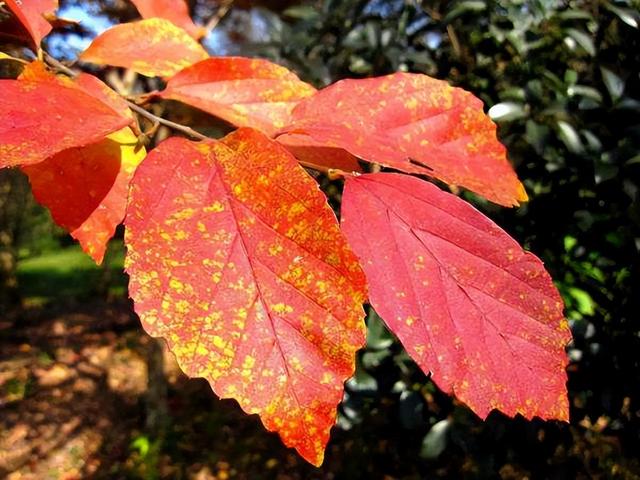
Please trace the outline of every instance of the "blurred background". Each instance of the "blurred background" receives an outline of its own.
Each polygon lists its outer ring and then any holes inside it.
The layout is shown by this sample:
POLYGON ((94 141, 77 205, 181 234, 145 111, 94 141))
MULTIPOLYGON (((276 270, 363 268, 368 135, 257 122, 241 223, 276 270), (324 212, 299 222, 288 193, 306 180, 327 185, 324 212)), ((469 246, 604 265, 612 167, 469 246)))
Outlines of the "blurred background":
MULTIPOLYGON (((344 77, 366 77, 398 71, 423 72, 471 91, 482 99, 532 200, 517 210, 500 209, 469 194, 463 194, 545 262, 563 296, 575 339, 568 349, 571 424, 510 419, 496 412, 483 422, 461 404, 439 391, 416 367, 372 310, 368 315, 368 346, 359 354, 357 375, 349 381, 323 467, 315 470, 263 429, 257 417, 244 415, 234 401, 218 401, 204 380, 186 380, 167 353, 144 334, 126 296, 121 230, 112 243, 104 266, 96 267, 31 197, 27 181, 17 170, 0 172, 0 478, 66 479, 85 478, 179 479, 484 478, 640 478, 640 0, 483 0, 437 1, 398 0, 252 1, 189 1, 195 23, 204 24, 217 14, 221 21, 203 42, 212 55, 263 56, 295 70, 303 79, 321 87, 344 77)), ((59 16, 81 22, 58 29, 45 40, 46 49, 59 59, 73 61, 96 35, 113 24, 139 18, 134 6, 123 0, 60 0, 59 16)), ((157 105, 168 116, 216 137, 230 128, 196 110, 175 104, 157 105)), ((105 74, 112 86, 126 81, 134 91, 160 86, 113 68, 105 74)), ((337 207, 341 185, 317 178, 337 207)), ((20 54, 21 47, 0 36, 0 50, 20 54)), ((15 77, 15 64, 0 61, 0 76, 15 77)))

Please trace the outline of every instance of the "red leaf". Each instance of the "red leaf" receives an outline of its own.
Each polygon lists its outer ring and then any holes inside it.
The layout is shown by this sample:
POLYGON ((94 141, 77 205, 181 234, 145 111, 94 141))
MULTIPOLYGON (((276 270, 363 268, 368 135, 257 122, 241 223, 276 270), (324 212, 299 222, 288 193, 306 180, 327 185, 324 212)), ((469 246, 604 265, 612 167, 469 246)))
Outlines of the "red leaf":
POLYGON ((102 262, 108 241, 113 236, 116 226, 123 221, 126 207, 129 183, 137 166, 145 156, 145 149, 137 147, 137 138, 128 127, 110 135, 101 141, 87 146, 65 150, 40 163, 22 169, 28 175, 36 200, 49 209, 55 222, 70 232, 71 236, 79 241, 84 251, 92 257, 98 265, 102 262))
POLYGON ((53 13, 58 7, 58 0, 25 0, 21 1, 13 0, 4 0, 6 4, 29 33, 36 47, 39 47, 42 40, 51 30, 52 28, 48 21, 45 19, 45 15, 53 13))
POLYGON ((143 18, 152 18, 157 17, 166 19, 170 21, 175 25, 183 29, 193 37, 199 39, 205 35, 206 31, 203 27, 199 27, 194 24, 189 14, 187 3, 183 0, 131 0, 143 18))
POLYGON ((481 101, 468 92, 422 74, 397 73, 383 77, 358 80, 343 80, 324 89, 298 105, 293 112, 291 125, 285 127, 284 132, 306 134, 327 145, 343 148, 363 159, 407 172, 427 174, 450 184, 463 186, 501 205, 510 206, 527 199, 525 191, 508 161, 504 147, 497 141, 493 122, 483 113, 481 101))
POLYGON ((101 140, 107 135, 128 125, 132 120, 119 114, 99 100, 72 86, 64 86, 54 77, 47 80, 38 81, 20 80, 0 80, 0 119, 0 167, 36 164, 65 149, 89 144, 101 140))
MULTIPOLYGON (((83 147, 67 149, 40 163, 22 168, 29 178, 36 200, 49 209, 55 222, 67 230, 81 245, 84 251, 92 257, 98 265, 102 262, 108 241, 113 235, 117 226, 123 220, 127 202, 128 188, 135 169, 146 154, 145 149, 138 146, 137 138, 127 126, 98 142, 83 147)), ((105 84, 95 77, 84 73, 73 79, 52 74, 42 62, 33 62, 24 67, 20 80, 57 82, 62 86, 79 89, 98 99, 123 116, 128 117, 133 116, 125 101, 105 84)))
POLYGON ((100 100, 124 117, 132 117, 132 113, 124 99, 107 85, 96 77, 86 73, 80 73, 77 77, 71 78, 61 75, 56 75, 50 71, 44 63, 40 61, 33 61, 25 66, 18 79, 28 81, 56 82, 65 87, 78 88, 88 94, 100 100))
POLYGON ((129 290, 147 333, 164 338, 188 376, 206 378, 219 396, 235 398, 247 413, 258 413, 267 429, 278 431, 285 444, 296 448, 309 462, 319 466, 343 393, 343 381, 353 374, 355 353, 364 343, 362 302, 366 297, 363 273, 341 234, 334 215, 316 184, 282 146, 254 130, 242 128, 222 140, 197 143, 172 137, 150 153, 134 177, 126 220, 127 270, 131 277, 129 290))
POLYGON ((490 220, 464 201, 424 181, 406 175, 385 173, 365 175, 348 179, 343 193, 342 228, 362 263, 370 285, 370 302, 423 370, 433 372, 434 381, 445 391, 452 392, 483 418, 494 408, 512 416, 518 413, 529 418, 535 416, 568 420, 568 405, 565 370, 567 359, 564 348, 571 338, 567 322, 563 318, 561 299, 539 259, 521 249, 517 243, 490 220))
POLYGON ((117 25, 109 29, 97 37, 85 51, 80 56, 81 60, 102 65, 110 65, 128 68, 141 74, 152 77, 156 76, 169 77, 175 74, 184 68, 208 57, 207 53, 200 44, 181 29, 168 20, 157 18, 153 18, 144 20, 117 25))
POLYGON ((302 99, 315 94, 315 88, 299 79, 294 73, 283 67, 265 60, 240 57, 218 57, 205 60, 185 69, 169 80, 166 90, 159 94, 164 98, 177 100, 203 110, 221 118, 237 126, 250 126, 271 135, 288 123, 291 110, 302 99))
POLYGON ((309 137, 304 135, 286 134, 278 136, 277 141, 282 144, 297 158, 307 166, 325 168, 339 169, 348 172, 362 172, 358 159, 344 149, 325 146, 309 137))

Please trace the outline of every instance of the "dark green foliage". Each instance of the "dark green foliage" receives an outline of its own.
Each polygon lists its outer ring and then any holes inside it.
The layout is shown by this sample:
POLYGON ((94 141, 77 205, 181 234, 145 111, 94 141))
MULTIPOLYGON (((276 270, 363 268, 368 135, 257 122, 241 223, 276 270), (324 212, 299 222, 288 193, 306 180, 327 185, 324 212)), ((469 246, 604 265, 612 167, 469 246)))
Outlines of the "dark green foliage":
MULTIPOLYGON (((393 348, 371 346, 362 356, 361 373, 354 380, 343 412, 345 423, 373 422, 380 404, 389 394, 394 400, 394 428, 410 429, 409 418, 436 423, 452 413, 454 421, 446 427, 439 425, 450 446, 442 456, 451 459, 463 449, 480 476, 500 471, 530 472, 540 476, 594 472, 638 472, 639 464, 616 459, 616 455, 640 451, 640 304, 638 288, 640 281, 640 20, 638 1, 607 2, 503 1, 412 2, 394 1, 330 1, 288 9, 274 43, 256 49, 290 65, 320 85, 348 76, 369 76, 404 70, 424 72, 466 88, 482 98, 500 127, 499 132, 532 200, 517 211, 503 211, 481 201, 477 202, 529 248, 542 256, 564 297, 576 340, 569 350, 573 362, 570 369, 573 427, 510 422, 496 415, 483 427, 445 401, 427 402, 438 396, 408 362, 399 362, 393 348), (598 435, 619 437, 621 449, 603 447, 588 426, 600 418, 605 425, 598 435), (412 404, 416 390, 427 400, 423 409, 412 404), (487 451, 486 439, 491 438, 492 452, 487 451), (510 437, 514 443, 513 449, 504 441, 510 437), (592 463, 580 464, 592 454, 592 463), (573 444, 577 453, 565 452, 573 444), (580 450, 594 448, 590 455, 580 450)), ((447 472, 462 472, 449 463, 447 472)))

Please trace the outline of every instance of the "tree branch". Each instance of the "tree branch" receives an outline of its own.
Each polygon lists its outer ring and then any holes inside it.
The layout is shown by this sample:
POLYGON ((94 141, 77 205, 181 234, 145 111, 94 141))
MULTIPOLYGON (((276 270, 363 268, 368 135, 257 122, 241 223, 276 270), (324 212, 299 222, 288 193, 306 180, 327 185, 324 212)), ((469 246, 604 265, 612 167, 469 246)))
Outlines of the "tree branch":
POLYGON ((216 13, 212 16, 204 27, 205 33, 202 38, 204 38, 209 35, 210 32, 215 29, 218 24, 224 17, 233 5, 234 0, 225 0, 219 7, 216 13))
MULTIPOLYGON (((150 112, 126 98, 122 97, 130 109, 151 121, 155 125, 161 124, 174 130, 179 131, 193 138, 200 140, 211 140, 211 138, 200 133, 188 126, 167 120, 150 112)), ((333 179, 351 176, 355 174, 313 163, 298 159, 297 160, 301 166, 326 174, 329 178, 333 179)), ((44 51, 44 59, 53 68, 73 78, 77 77, 79 73, 71 69, 44 51)))

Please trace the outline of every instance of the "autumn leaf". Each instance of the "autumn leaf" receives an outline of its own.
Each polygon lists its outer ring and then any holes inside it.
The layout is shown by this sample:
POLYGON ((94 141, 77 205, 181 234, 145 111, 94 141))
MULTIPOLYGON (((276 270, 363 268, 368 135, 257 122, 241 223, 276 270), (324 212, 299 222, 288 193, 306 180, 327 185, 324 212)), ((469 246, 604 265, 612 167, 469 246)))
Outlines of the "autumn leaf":
POLYGON ((36 47, 39 47, 42 40, 51 30, 52 28, 48 21, 45 19, 45 15, 52 14, 58 7, 58 0, 5 0, 4 2, 14 14, 20 22, 29 33, 36 47))
POLYGON ((362 159, 406 172, 430 175, 447 183, 464 187, 498 204, 511 206, 527 199, 526 193, 506 157, 506 151, 496 138, 496 127, 482 109, 482 102, 470 93, 422 74, 398 73, 376 78, 339 81, 300 103, 293 111, 291 124, 281 132, 305 134, 326 145, 343 148, 362 159))
POLYGON ((321 171, 327 168, 333 169, 337 169, 348 172, 361 172, 363 171, 356 157, 345 150, 340 148, 326 146, 305 135, 286 134, 278 136, 277 141, 287 148, 292 154, 306 166, 315 167, 321 171))
POLYGON ((159 18, 152 18, 144 20, 117 25, 107 30, 97 37, 85 51, 80 56, 81 60, 101 65, 110 65, 128 68, 141 74, 152 77, 156 76, 169 77, 189 66, 208 57, 207 53, 201 45, 186 32, 168 20, 159 18))
POLYGON ((187 3, 183 0, 131 0, 136 7, 142 17, 147 19, 156 17, 168 20, 178 27, 184 30, 195 39, 201 39, 206 33, 206 29, 195 25, 190 16, 187 3))
POLYGON ((508 414, 568 421, 569 410, 566 385, 567 356, 564 349, 571 338, 561 299, 541 261, 530 253, 523 251, 516 242, 490 220, 465 202, 427 182, 401 174, 382 173, 364 175, 347 180, 343 196, 342 228, 362 264, 369 281, 370 302, 424 372, 432 372, 435 383, 446 392, 453 393, 484 419, 493 408, 508 414))
POLYGON ((129 183, 137 166, 145 156, 145 148, 138 147, 137 136, 127 127, 96 143, 82 147, 67 149, 40 163, 22 168, 28 176, 36 200, 49 209, 55 222, 67 230, 73 238, 77 239, 85 252, 91 256, 98 265, 102 262, 107 244, 115 232, 116 226, 122 222, 126 208, 129 183))
POLYGON ((89 144, 101 140, 107 135, 128 125, 132 119, 123 116, 101 101, 72 86, 63 86, 54 78, 42 81, 18 80, 0 80, 0 91, 4 92, 0 98, 0 116, 3 120, 0 124, 0 167, 8 167, 38 163, 65 149, 89 144))
MULTIPOLYGON (((22 168, 29 178, 36 200, 49 209, 55 222, 67 230, 73 238, 77 239, 84 251, 92 257, 98 265, 102 262, 107 244, 113 235, 117 226, 123 220, 126 208, 129 184, 136 168, 146 154, 145 149, 138 145, 138 140, 128 126, 97 142, 83 147, 67 149, 40 163, 22 168)), ((62 86, 79 89, 99 100, 123 116, 133 118, 125 100, 97 78, 84 72, 74 78, 52 74, 42 62, 35 61, 27 65, 20 76, 20 80, 57 82, 62 86)))
POLYGON ((132 118, 133 115, 126 102, 120 95, 99 79, 91 74, 81 73, 73 78, 62 75, 57 75, 49 70, 45 63, 40 61, 33 61, 26 65, 18 78, 19 80, 36 82, 40 81, 44 82, 57 83, 62 86, 79 89, 99 100, 124 117, 132 118))
POLYGON ((278 432, 286 445, 294 447, 310 462, 319 466, 343 393, 343 382, 354 373, 355 352, 364 344, 364 331, 362 303, 366 296, 363 273, 340 231, 335 216, 317 185, 283 147, 253 129, 243 128, 218 141, 194 142, 172 137, 153 150, 139 168, 132 184, 130 202, 125 222, 127 251, 126 269, 130 276, 129 290, 146 331, 154 337, 164 337, 186 375, 206 378, 219 396, 236 399, 247 413, 258 413, 267 429, 278 432))
POLYGON ((169 80, 166 89, 160 94, 163 98, 177 100, 203 110, 240 127, 247 126, 258 129, 269 135, 273 134, 289 122, 291 110, 302 99, 313 95, 316 91, 314 87, 302 81, 290 70, 266 60, 240 57, 218 57, 205 60, 185 69, 169 80))

